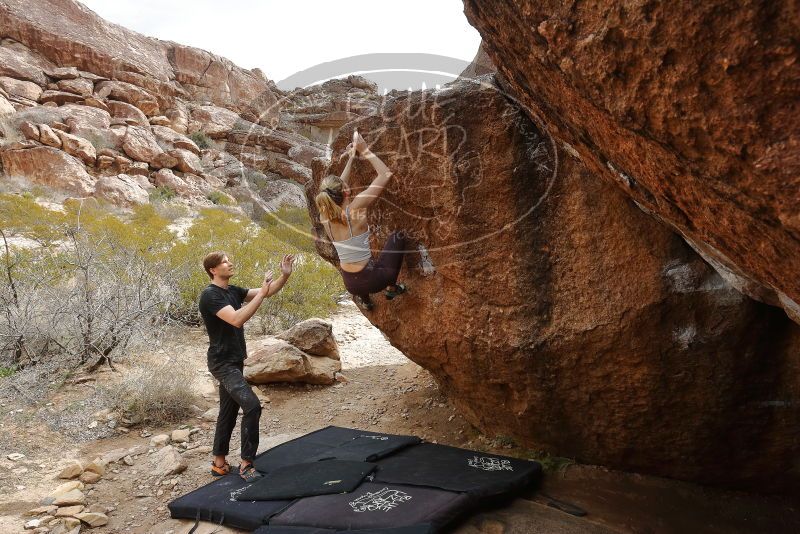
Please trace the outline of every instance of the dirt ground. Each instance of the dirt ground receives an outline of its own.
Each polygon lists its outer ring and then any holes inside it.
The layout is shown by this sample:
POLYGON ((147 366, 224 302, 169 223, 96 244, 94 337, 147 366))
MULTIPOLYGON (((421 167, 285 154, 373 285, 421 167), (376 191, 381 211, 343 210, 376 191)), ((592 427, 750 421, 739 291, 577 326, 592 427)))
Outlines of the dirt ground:
MULTIPOLYGON (((99 533, 186 533, 194 523, 169 519, 167 502, 210 481, 208 469, 214 422, 201 419, 200 412, 216 406, 215 385, 205 369, 206 336, 200 327, 176 333, 167 345, 139 357, 154 362, 172 359, 195 369, 198 415, 165 427, 113 427, 95 414, 103 408, 101 388, 120 380, 127 369, 122 364, 116 372, 105 368, 91 380, 68 383, 46 400, 28 399, 21 393, 3 398, 0 407, 0 462, 4 475, 0 481, 0 533, 24 533, 25 514, 58 485, 57 473, 72 459, 90 460, 114 450, 140 448, 128 466, 122 462, 110 463, 104 476, 86 489, 87 503, 107 512, 110 524, 89 530, 99 533), (183 427, 197 429, 183 453, 189 468, 179 475, 160 477, 149 474, 150 437, 183 427), (7 459, 13 453, 24 454, 24 459, 7 459)), ((627 532, 642 533, 800 533, 800 506, 791 498, 738 493, 578 464, 566 464, 547 459, 548 470, 541 491, 532 491, 500 508, 478 511, 451 528, 456 534, 593 533, 627 532), (584 517, 575 517, 553 507, 552 499, 567 502, 588 512, 584 517)), ((348 302, 331 317, 346 379, 332 386, 288 385, 260 386, 265 399, 261 423, 261 450, 325 426, 332 425, 419 436, 429 441, 519 457, 531 454, 506 439, 483 436, 457 413, 426 371, 404 357, 348 302)), ((205 524, 196 533, 236 532, 205 524)), ((238 450, 238 428, 233 437, 232 450, 238 450)))

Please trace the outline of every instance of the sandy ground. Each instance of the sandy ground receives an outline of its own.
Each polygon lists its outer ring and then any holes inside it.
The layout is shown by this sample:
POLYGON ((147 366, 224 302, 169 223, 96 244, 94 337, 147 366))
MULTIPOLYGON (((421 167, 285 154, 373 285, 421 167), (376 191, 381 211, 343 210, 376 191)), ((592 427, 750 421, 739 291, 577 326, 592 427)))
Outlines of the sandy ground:
MULTIPOLYGON (((0 533, 23 533, 24 513, 37 506, 40 500, 62 481, 55 479, 62 465, 72 459, 92 459, 116 449, 149 448, 150 436, 183 427, 198 429, 183 454, 189 465, 181 475, 161 477, 150 474, 149 452, 133 457, 133 466, 113 462, 100 482, 87 487, 87 503, 108 511, 109 525, 90 530, 99 533, 187 533, 193 522, 170 520, 166 503, 210 481, 208 463, 214 423, 197 417, 159 428, 132 427, 127 433, 102 423, 92 428, 94 412, 103 408, 99 390, 119 380, 125 368, 120 373, 105 369, 92 380, 68 384, 44 401, 30 402, 21 395, 0 401, 0 465, 6 475, 0 479, 0 533), (6 459, 12 453, 26 454, 20 461, 6 459)), ((541 493, 532 491, 499 508, 474 513, 450 529, 457 534, 592 533, 626 532, 643 533, 781 533, 800 532, 800 510, 795 499, 745 494, 574 464, 547 473, 541 493), (552 508, 551 497, 582 507, 588 514, 581 519, 552 508)), ((402 434, 414 434, 430 441, 524 458, 531 453, 508 442, 481 435, 456 412, 427 371, 406 359, 349 303, 345 304, 331 317, 347 381, 332 386, 272 385, 259 388, 266 399, 261 421, 261 450, 330 424, 402 434)), ((155 362, 171 359, 190 365, 196 374, 197 406, 201 411, 216 406, 215 385, 205 370, 206 336, 202 329, 191 329, 172 337, 170 344, 141 357, 155 362)), ((203 525, 196 533, 235 532, 211 525, 203 525)), ((232 450, 238 449, 238 428, 233 437, 232 450)))

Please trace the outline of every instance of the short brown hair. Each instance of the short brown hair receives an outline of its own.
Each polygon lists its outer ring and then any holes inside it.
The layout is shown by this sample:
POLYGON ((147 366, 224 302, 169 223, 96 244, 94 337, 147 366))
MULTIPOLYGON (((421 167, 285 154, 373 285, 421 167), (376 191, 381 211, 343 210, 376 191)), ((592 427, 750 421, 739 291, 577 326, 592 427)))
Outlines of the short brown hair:
POLYGON ((213 281, 213 275, 210 271, 210 269, 214 268, 221 264, 223 260, 227 255, 227 253, 223 251, 216 251, 208 254, 204 257, 203 262, 203 267, 209 276, 213 281))

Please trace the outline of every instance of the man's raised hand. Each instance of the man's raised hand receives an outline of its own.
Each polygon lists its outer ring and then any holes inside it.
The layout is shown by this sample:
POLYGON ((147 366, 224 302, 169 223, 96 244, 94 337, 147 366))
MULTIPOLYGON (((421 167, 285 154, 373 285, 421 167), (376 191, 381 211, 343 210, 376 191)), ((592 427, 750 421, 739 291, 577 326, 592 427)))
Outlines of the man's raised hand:
POLYGON ((280 265, 281 272, 286 276, 288 276, 292 273, 294 260, 295 260, 295 256, 292 254, 284 255, 280 265))

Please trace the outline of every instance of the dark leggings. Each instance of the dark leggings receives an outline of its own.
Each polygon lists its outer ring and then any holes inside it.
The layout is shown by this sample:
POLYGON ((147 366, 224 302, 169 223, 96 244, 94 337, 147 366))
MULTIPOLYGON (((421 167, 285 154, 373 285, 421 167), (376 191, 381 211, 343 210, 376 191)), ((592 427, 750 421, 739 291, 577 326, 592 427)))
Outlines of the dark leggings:
POLYGON ((235 425, 240 406, 243 413, 241 427, 241 459, 252 462, 256 454, 259 441, 259 421, 262 409, 260 402, 243 376, 243 362, 236 363, 232 362, 219 364, 210 369, 212 374, 219 382, 220 409, 217 421, 213 447, 213 455, 227 455, 229 451, 230 438, 235 425))
POLYGON ((388 286, 395 285, 402 265, 405 249, 405 240, 400 233, 394 232, 388 237, 385 245, 377 260, 371 258, 368 264, 361 271, 354 273, 341 270, 345 286, 350 293, 362 297, 366 297, 370 294, 379 292, 388 286))

